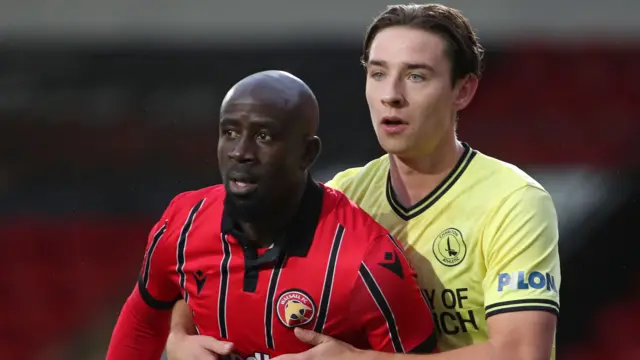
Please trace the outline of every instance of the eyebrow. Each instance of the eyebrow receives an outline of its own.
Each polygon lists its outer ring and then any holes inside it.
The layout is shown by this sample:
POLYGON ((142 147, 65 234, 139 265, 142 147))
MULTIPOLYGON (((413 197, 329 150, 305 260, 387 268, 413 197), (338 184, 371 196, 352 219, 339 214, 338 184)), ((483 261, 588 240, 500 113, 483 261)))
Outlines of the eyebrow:
MULTIPOLYGON (((280 126, 278 120, 273 118, 265 117, 255 117, 249 121, 249 125, 263 127, 272 129, 280 126)), ((233 126, 242 122, 234 113, 230 115, 222 116, 219 121, 220 125, 227 126, 233 126)))
MULTIPOLYGON (((406 63, 402 63, 403 67, 404 67, 409 70, 426 70, 431 72, 435 72, 435 69, 429 65, 425 63, 408 63, 404 62, 406 63)), ((370 59, 367 65, 370 66, 388 67, 388 63, 386 61, 375 59, 370 59)))
POLYGON ((221 116, 219 119, 219 123, 222 125, 232 125, 238 123, 239 121, 238 119, 233 117, 221 116))

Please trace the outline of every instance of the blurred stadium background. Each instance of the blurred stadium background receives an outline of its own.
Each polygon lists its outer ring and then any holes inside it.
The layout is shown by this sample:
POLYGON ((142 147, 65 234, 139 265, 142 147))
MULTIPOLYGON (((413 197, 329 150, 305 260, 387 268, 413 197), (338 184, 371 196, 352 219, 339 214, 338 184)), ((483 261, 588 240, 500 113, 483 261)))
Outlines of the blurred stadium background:
MULTIPOLYGON (((101 359, 120 307, 136 281, 149 228, 175 193, 218 182, 215 157, 217 112, 222 96, 233 83, 252 72, 268 69, 285 69, 301 77, 315 90, 321 104, 324 151, 314 170, 316 178, 327 181, 339 169, 364 163, 381 153, 370 125, 364 94, 364 77, 359 62, 361 40, 368 21, 388 3, 382 0, 352 1, 272 0, 268 1, 72 0, 1 0, 0 5, 0 129, 0 357, 4 359, 101 359)), ((519 165, 537 178, 553 195, 561 222, 562 307, 558 338, 558 360, 640 359, 637 325, 640 320, 640 266, 637 261, 640 239, 636 228, 640 220, 640 69, 640 3, 622 0, 461 0, 443 2, 462 10, 472 21, 487 49, 487 67, 475 101, 461 116, 459 136, 478 150, 519 165)))

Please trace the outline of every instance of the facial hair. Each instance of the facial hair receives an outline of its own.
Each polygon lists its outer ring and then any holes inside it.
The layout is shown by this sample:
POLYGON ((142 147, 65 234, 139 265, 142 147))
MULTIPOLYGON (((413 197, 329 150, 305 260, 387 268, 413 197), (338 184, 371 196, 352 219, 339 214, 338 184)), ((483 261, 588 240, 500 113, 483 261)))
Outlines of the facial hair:
POLYGON ((229 214, 230 217, 238 221, 253 223, 266 221, 269 217, 270 212, 272 211, 273 206, 270 206, 270 202, 261 194, 252 194, 248 196, 240 198, 233 195, 227 192, 224 202, 225 211, 229 214))

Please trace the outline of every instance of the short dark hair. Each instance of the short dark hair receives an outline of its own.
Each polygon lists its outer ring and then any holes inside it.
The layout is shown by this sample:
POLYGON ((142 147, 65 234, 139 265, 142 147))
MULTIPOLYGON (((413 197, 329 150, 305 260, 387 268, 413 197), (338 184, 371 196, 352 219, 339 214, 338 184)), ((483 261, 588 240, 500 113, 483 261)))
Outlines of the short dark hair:
POLYGON ((402 5, 391 5, 383 12, 377 16, 367 30, 363 46, 363 53, 361 60, 365 66, 369 59, 369 53, 371 45, 376 35, 381 31, 387 28, 397 26, 404 26, 419 29, 437 34, 443 38, 447 46, 447 55, 452 65, 452 83, 472 73, 480 79, 483 66, 484 49, 480 44, 477 36, 470 23, 459 10, 439 4, 404 4, 402 5))

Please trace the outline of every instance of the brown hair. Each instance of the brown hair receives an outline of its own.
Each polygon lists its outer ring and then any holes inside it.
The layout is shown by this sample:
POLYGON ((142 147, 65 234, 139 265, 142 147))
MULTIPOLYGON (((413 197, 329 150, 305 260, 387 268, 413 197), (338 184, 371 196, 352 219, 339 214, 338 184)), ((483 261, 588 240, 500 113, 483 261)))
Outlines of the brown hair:
POLYGON ((378 33, 387 28, 397 26, 404 26, 419 29, 437 34, 447 43, 447 55, 452 65, 452 82, 465 77, 470 73, 480 78, 482 70, 484 50, 469 22, 460 11, 440 4, 409 4, 407 5, 389 5, 386 10, 376 17, 367 30, 363 46, 363 53, 361 60, 365 66, 368 61, 371 44, 378 33))

